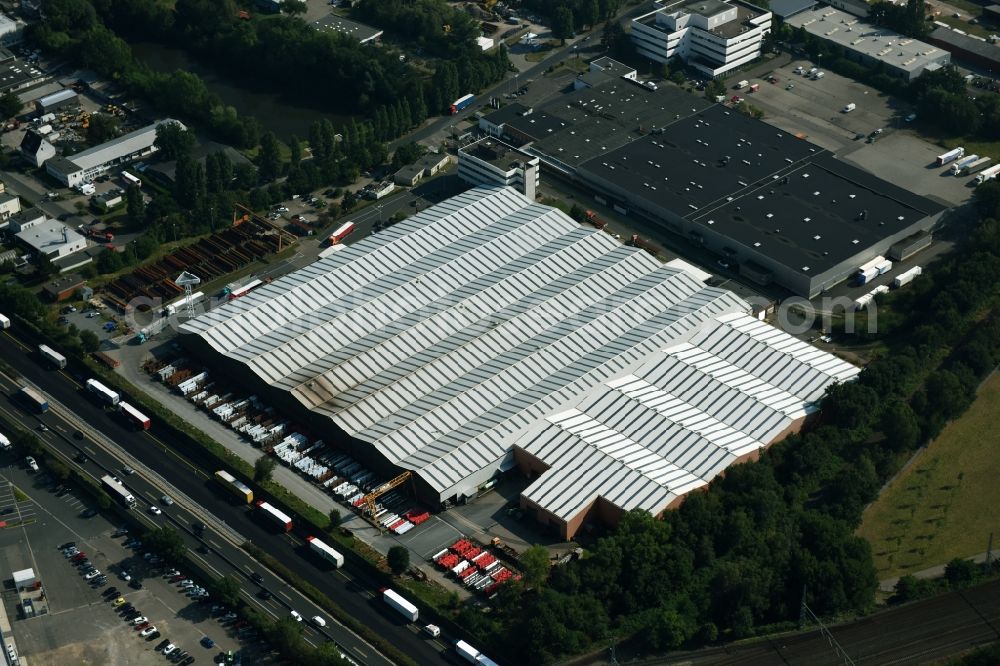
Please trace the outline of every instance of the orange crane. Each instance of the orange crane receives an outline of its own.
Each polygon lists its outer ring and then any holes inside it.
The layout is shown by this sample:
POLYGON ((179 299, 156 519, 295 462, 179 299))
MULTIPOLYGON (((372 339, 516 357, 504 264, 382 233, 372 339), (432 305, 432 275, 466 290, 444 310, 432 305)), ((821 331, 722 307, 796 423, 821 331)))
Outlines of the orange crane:
POLYGON ((411 471, 404 471, 404 472, 365 495, 362 501, 365 507, 367 515, 372 523, 381 531, 381 525, 375 520, 376 510, 376 500, 383 495, 396 488, 404 484, 413 477, 411 471))

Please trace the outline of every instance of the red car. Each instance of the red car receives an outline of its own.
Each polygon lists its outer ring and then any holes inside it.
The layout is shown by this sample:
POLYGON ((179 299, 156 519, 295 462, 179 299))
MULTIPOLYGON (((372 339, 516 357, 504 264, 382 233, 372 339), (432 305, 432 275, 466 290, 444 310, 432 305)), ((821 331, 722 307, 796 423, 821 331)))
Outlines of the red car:
POLYGON ((182 574, 171 577, 168 582, 172 583, 176 583, 180 581, 185 579, 186 576, 182 574))
POLYGON ((80 552, 72 557, 70 560, 71 562, 76 563, 81 561, 87 557, 86 553, 82 552, 80 552))
POLYGON ((148 627, 149 626, 149 622, 147 621, 135 626, 134 629, 136 631, 141 631, 148 627))

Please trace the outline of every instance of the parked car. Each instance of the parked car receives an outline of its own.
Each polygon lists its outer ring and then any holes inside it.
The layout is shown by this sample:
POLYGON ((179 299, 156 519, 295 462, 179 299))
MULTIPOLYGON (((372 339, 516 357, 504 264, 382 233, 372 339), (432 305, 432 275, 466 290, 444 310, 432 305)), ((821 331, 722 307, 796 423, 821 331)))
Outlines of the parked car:
POLYGON ((154 648, 156 651, 160 651, 168 645, 170 644, 170 643, 169 639, 165 639, 162 641, 154 648))
POLYGON ((27 456, 25 459, 25 463, 32 472, 39 472, 39 467, 35 459, 31 456, 27 456))
POLYGON ((177 646, 171 643, 163 648, 163 655, 169 655, 177 650, 177 646))
POLYGON ((76 546, 76 542, 70 541, 72 542, 67 542, 63 544, 58 547, 59 550, 66 550, 70 548, 72 548, 76 546))
POLYGON ((144 616, 140 615, 130 621, 134 625, 138 625, 143 623, 144 622, 148 622, 148 618, 144 616))
POLYGON ((141 637, 147 638, 157 631, 157 627, 150 625, 141 631, 140 634, 141 637))
POLYGON ((115 607, 119 607, 125 604, 126 602, 125 598, 123 597, 118 597, 118 598, 114 600, 113 604, 115 607))
POLYGON ((129 582, 129 587, 136 590, 142 589, 142 583, 137 580, 134 579, 129 582))
POLYGON ((109 598, 118 594, 118 591, 116 587, 112 587, 105 590, 102 594, 102 595, 109 598))

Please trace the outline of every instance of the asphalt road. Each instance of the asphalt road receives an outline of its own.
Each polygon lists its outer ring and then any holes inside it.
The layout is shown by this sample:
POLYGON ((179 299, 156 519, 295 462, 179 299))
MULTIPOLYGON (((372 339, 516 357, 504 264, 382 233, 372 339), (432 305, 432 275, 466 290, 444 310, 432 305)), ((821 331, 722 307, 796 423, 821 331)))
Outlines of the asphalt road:
MULTIPOLYGON (((258 546, 293 569, 358 620, 367 624, 419 663, 437 663, 449 646, 444 639, 431 640, 420 635, 417 626, 407 624, 381 601, 377 591, 379 584, 348 564, 344 569, 331 572, 318 567, 305 544, 306 533, 276 534, 256 518, 247 507, 234 505, 218 493, 210 477, 214 470, 203 468, 177 452, 178 443, 162 437, 154 424, 151 432, 134 431, 122 420, 112 416, 81 392, 79 385, 69 374, 45 368, 6 331, 0 337, 0 357, 19 373, 67 408, 85 425, 80 430, 95 429, 141 460, 144 465, 164 478, 215 518, 204 522, 213 525, 217 522, 230 526, 258 546)), ((375 664, 390 663, 357 637, 331 622, 324 632, 349 650, 360 661, 375 664)), ((210 542, 220 555, 235 562, 246 578, 250 569, 266 573, 263 568, 237 547, 217 534, 210 542)), ((311 604, 268 573, 266 584, 285 599, 280 602, 287 607, 291 605, 308 617, 311 604)), ((92 444, 87 447, 88 457, 110 469, 120 469, 121 463, 92 444)), ((192 515, 172 506, 164 512, 189 531, 192 515)), ((159 491, 136 480, 136 490, 146 499, 159 497, 159 491)), ((51 412, 38 417, 54 429, 60 418, 51 412)), ((68 436, 57 439, 59 448, 75 446, 68 436)), ((80 426, 60 423, 70 433, 80 426)), ((137 475, 124 479, 130 486, 137 475)), ((4 407, 10 409, 14 406, 8 402, 4 407)), ((25 413, 17 412, 23 420, 25 413)))

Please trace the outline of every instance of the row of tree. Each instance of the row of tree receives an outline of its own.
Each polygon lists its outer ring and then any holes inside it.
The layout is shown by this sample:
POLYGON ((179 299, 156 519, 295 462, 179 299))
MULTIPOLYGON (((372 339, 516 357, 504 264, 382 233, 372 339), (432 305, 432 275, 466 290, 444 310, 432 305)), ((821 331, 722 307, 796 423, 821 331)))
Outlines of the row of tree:
POLYGON ((1000 363, 1000 313, 994 312, 1000 296, 1000 223, 987 219, 953 256, 940 262, 906 290, 898 290, 879 302, 879 331, 871 335, 891 351, 871 362, 854 382, 833 386, 824 400, 820 423, 765 450, 759 461, 730 468, 704 492, 691 495, 680 508, 659 521, 642 512, 631 513, 582 560, 526 577, 527 585, 508 585, 499 594, 494 614, 463 610, 459 619, 481 635, 495 638, 490 648, 520 663, 543 663, 625 637, 651 651, 753 635, 763 628, 794 625, 803 597, 815 613, 828 615, 869 610, 877 584, 869 543, 855 536, 863 509, 912 451, 966 409, 979 382, 1000 363))

